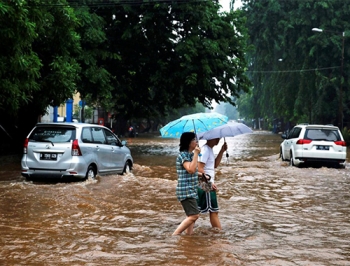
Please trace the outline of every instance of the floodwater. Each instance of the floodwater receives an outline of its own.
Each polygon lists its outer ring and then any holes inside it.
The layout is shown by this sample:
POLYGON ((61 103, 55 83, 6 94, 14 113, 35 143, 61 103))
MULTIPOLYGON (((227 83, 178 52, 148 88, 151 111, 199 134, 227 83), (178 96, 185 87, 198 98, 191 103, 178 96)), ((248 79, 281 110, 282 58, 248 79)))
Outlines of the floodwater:
MULTIPOLYGON (((321 167, 295 168, 279 159, 280 136, 265 132, 257 132, 227 139, 229 158, 224 157, 217 171, 218 198, 220 209, 219 215, 223 228, 221 232, 211 229, 208 215, 201 215, 196 223, 194 236, 170 236, 185 216, 175 196, 176 179, 175 164, 179 140, 155 137, 128 139, 128 144, 132 151, 135 162, 133 174, 104 176, 97 179, 77 182, 28 182, 20 176, 20 163, 2 162, 0 176, 0 265, 218 265, 303 265, 350 265, 350 164, 344 169, 321 167)), ((222 143, 213 151, 217 153, 222 143)))

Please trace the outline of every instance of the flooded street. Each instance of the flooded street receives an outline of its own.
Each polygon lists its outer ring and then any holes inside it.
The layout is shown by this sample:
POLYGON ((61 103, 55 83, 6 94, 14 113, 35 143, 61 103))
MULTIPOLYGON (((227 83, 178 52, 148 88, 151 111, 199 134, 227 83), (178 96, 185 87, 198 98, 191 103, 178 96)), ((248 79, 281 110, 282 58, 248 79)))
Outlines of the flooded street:
MULTIPOLYGON (((27 182, 20 174, 20 163, 2 162, 0 173, 0 265, 213 265, 303 265, 350 265, 350 165, 348 160, 346 169, 319 167, 298 168, 290 166, 279 158, 279 145, 282 140, 280 136, 265 132, 257 132, 226 139, 229 155, 228 159, 224 156, 221 164, 217 170, 216 183, 219 189, 218 196, 221 223, 223 228, 221 232, 211 229, 208 215, 201 215, 196 223, 194 236, 170 236, 184 217, 184 212, 175 195, 176 180, 175 161, 178 151, 179 139, 165 139, 158 137, 127 139, 135 162, 133 174, 102 176, 97 179, 80 182, 57 183, 27 182)), ((222 140, 213 152, 218 153, 222 140)))

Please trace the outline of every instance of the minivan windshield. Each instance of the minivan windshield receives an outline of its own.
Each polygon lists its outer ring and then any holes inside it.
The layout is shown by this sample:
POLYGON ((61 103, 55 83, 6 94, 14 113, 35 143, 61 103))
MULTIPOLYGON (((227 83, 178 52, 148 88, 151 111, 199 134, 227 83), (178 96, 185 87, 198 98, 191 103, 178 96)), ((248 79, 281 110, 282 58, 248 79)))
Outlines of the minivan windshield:
POLYGON ((36 127, 35 129, 29 137, 29 141, 47 142, 58 143, 70 142, 76 138, 76 132, 75 128, 69 127, 36 127))

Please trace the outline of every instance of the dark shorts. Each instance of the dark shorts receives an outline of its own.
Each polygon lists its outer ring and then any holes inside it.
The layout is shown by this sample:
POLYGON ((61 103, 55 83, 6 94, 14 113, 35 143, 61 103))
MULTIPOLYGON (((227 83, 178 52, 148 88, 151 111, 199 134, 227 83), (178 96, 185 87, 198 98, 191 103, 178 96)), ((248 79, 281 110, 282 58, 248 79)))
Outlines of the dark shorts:
POLYGON ((218 212, 220 210, 219 209, 216 192, 214 191, 206 192, 199 188, 198 189, 198 198, 197 203, 200 210, 200 213, 214 212, 218 212))
POLYGON ((198 210, 197 200, 194 198, 189 198, 182 201, 181 202, 182 205, 185 212, 187 216, 195 215, 199 214, 199 208, 198 210))

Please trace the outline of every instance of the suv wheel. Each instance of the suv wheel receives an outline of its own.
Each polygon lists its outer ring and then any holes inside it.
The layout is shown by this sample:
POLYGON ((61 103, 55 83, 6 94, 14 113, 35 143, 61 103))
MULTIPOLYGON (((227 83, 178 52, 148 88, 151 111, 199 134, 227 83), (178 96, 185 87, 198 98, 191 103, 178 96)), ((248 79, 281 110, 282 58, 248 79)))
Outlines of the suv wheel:
POLYGON ((291 150, 290 153, 290 159, 289 163, 290 161, 290 166, 295 166, 293 158, 293 154, 291 150))
POLYGON ((346 168, 346 165, 344 164, 337 164, 336 163, 335 168, 344 169, 346 168))
POLYGON ((283 155, 282 148, 280 148, 280 157, 282 161, 286 161, 286 160, 283 155))
POLYGON ((96 179, 96 171, 94 167, 90 165, 87 171, 86 175, 86 179, 92 178, 90 179, 96 179))

